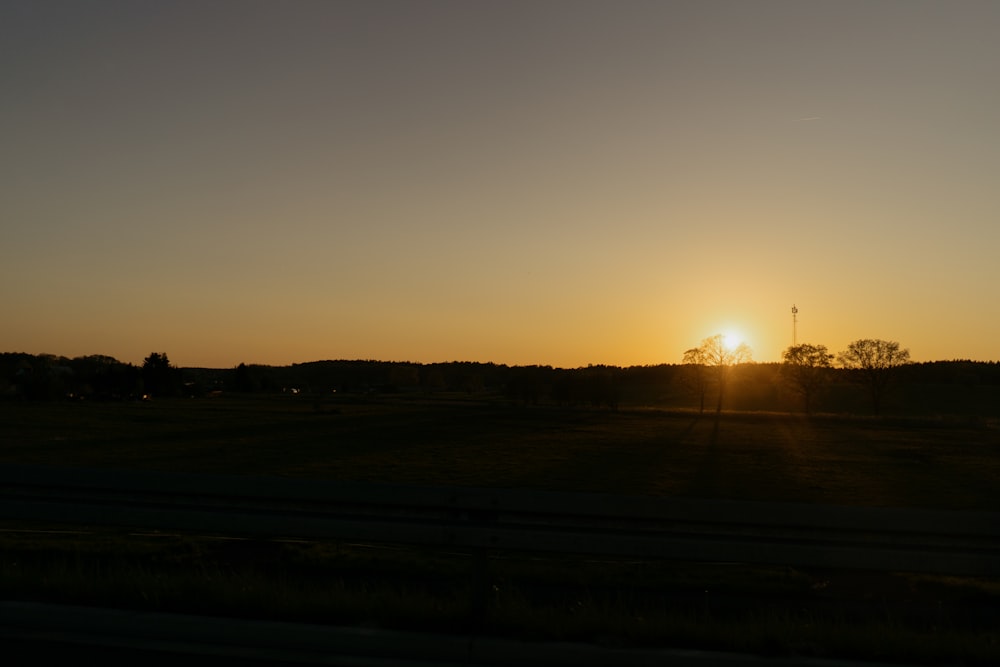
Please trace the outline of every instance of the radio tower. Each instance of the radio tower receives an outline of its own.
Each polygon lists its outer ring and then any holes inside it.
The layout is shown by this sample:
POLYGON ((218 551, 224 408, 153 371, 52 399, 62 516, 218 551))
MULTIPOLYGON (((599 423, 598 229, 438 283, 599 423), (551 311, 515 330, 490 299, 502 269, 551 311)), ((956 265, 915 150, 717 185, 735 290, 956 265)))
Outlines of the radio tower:
POLYGON ((791 310, 793 317, 793 346, 797 345, 797 315, 798 311, 797 307, 793 304, 791 310))

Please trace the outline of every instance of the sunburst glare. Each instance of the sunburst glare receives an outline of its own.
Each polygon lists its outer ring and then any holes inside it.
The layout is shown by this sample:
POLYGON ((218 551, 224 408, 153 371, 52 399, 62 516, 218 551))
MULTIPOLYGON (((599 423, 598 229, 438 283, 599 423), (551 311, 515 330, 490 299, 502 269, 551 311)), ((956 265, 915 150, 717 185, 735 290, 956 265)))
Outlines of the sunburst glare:
POLYGON ((723 334, 723 345, 727 350, 732 351, 736 349, 746 342, 743 336, 739 331, 731 330, 723 334))

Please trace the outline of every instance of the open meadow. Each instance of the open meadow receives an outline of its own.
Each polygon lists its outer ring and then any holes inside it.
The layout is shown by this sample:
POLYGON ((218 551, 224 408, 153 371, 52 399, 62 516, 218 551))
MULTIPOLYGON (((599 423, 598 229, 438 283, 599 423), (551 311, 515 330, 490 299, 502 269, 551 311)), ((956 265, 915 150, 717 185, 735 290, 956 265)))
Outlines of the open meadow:
MULTIPOLYGON (((840 417, 741 412, 705 413, 648 409, 579 409, 525 405, 495 397, 337 394, 317 399, 298 395, 246 396, 125 402, 0 403, 0 463, 279 476, 423 484, 966 510, 995 510, 1000 504, 1000 433, 988 423, 963 420, 840 417)), ((895 573, 808 571, 779 567, 529 557, 508 554, 491 559, 489 617, 471 631, 531 639, 594 641, 624 646, 670 646, 920 663, 993 664, 1000 656, 1000 581, 895 573)), ((58 532, 60 527, 7 524, 0 525, 0 594, 5 598, 436 631, 468 630, 469 598, 477 584, 474 564, 461 554, 319 542, 292 543, 222 539, 191 535, 137 535, 111 530, 58 532)))
POLYGON ((0 403, 0 462, 360 480, 413 484, 454 485, 879 506, 987 509, 1000 508, 1000 431, 995 424, 966 420, 805 416, 780 413, 723 412, 717 424, 714 413, 644 409, 581 409, 523 405, 495 398, 329 395, 320 402, 308 396, 288 395, 159 400, 143 402, 0 403))

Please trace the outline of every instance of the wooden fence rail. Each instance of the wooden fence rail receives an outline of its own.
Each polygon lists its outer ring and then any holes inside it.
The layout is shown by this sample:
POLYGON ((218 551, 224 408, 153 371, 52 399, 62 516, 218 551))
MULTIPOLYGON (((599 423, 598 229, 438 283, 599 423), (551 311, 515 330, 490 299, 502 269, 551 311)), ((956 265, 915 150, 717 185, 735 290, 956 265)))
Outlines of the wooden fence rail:
POLYGON ((9 465, 0 465, 0 519, 67 524, 113 526, 262 538, 304 538, 497 551, 521 551, 702 562, 737 562, 800 567, 922 572, 972 576, 1000 576, 1000 512, 855 507, 453 487, 423 487, 350 482, 9 465))

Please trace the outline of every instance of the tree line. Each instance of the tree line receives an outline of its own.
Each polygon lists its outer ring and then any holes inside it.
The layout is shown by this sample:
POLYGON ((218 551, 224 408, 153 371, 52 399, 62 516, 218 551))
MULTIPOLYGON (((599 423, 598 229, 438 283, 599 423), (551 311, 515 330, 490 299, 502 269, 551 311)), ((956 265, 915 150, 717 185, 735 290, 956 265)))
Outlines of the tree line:
POLYGON ((682 363, 624 367, 598 365, 572 369, 471 362, 417 363, 368 360, 319 361, 285 366, 242 364, 227 369, 177 368, 164 352, 153 352, 138 366, 100 355, 69 358, 52 355, 0 353, 0 400, 136 400, 167 397, 204 397, 221 394, 300 394, 317 399, 334 395, 415 393, 498 397, 520 406, 542 405, 612 409, 627 405, 700 410, 736 410, 878 414, 964 414, 1000 417, 1000 363, 965 360, 910 363, 908 352, 893 342, 861 339, 836 356, 823 345, 801 344, 785 349, 781 363, 753 363, 748 348, 727 349, 720 337, 713 337, 682 354, 682 363))
POLYGON ((193 381, 171 363, 166 353, 154 352, 144 359, 143 364, 138 366, 120 361, 107 355, 89 355, 71 358, 49 354, 33 355, 22 353, 0 353, 0 398, 32 400, 136 400, 153 396, 170 397, 197 390, 193 381))
MULTIPOLYGON (((910 353, 897 342, 878 339, 859 339, 850 343, 847 348, 835 357, 824 344, 796 344, 784 350, 782 371, 789 387, 800 396, 804 412, 810 413, 817 395, 832 378, 833 363, 835 358, 850 379, 864 386, 870 394, 873 414, 880 414, 885 394, 900 368, 910 363, 910 353)), ((717 334, 703 340, 698 347, 687 350, 683 356, 693 388, 699 394, 700 412, 705 410, 705 399, 709 383, 713 382, 717 396, 716 413, 721 412, 727 385, 734 369, 751 361, 751 350, 746 344, 728 345, 723 334, 717 334)))

